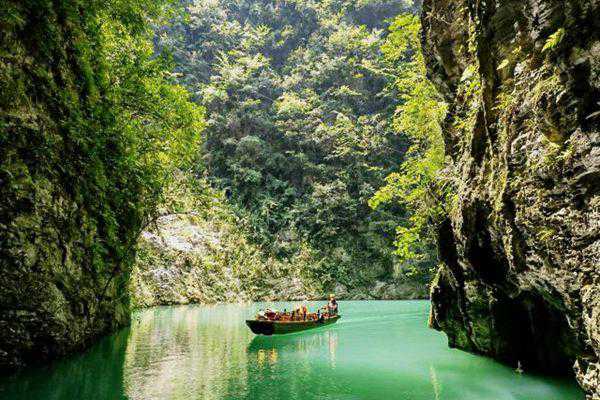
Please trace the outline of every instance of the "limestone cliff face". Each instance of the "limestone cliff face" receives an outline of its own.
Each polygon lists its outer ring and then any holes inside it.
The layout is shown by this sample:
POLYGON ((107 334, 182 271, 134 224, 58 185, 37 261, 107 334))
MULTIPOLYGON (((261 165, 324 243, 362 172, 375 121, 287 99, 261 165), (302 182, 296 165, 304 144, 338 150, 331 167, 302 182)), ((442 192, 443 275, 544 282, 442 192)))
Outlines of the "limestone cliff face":
POLYGON ((303 278, 299 269, 294 267, 294 263, 285 263, 265 257, 257 247, 246 241, 243 235, 231 224, 225 223, 222 218, 192 215, 167 215, 159 218, 153 232, 144 232, 140 241, 137 261, 134 267, 130 284, 133 306, 139 308, 162 305, 199 303, 210 304, 219 302, 232 303, 247 301, 276 300, 296 300, 317 297, 317 286, 315 282, 303 278))
POLYGON ((324 299, 332 290, 341 299, 372 299, 423 298, 428 294, 425 288, 410 282, 390 281, 376 281, 365 287, 348 287, 339 283, 332 287, 324 287, 321 281, 309 273, 306 259, 311 259, 305 253, 283 260, 266 256, 260 248, 246 239, 245 232, 239 228, 234 216, 223 205, 217 203, 201 214, 171 214, 159 218, 151 231, 143 232, 139 245, 138 257, 131 275, 130 286, 133 307, 138 308, 174 304, 258 301, 287 301, 324 299))
POLYGON ((578 380, 591 399, 600 399, 600 20, 600 1, 594 0, 425 0, 422 17, 424 49, 430 76, 449 103, 450 109, 444 132, 448 155, 452 160, 458 195, 452 213, 440 229, 440 251, 444 266, 439 270, 432 288, 432 326, 447 333, 450 345, 486 354, 515 365, 519 359, 526 369, 540 369, 553 372, 575 371, 578 380))

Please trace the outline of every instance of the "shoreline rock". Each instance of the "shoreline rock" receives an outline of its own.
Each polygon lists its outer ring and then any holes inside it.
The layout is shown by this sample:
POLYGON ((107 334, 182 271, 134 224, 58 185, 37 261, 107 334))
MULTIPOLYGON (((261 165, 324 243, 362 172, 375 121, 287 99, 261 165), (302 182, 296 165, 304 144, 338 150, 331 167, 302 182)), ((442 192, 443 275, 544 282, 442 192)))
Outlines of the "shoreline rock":
POLYGON ((253 301, 297 301, 326 299, 329 293, 334 292, 342 300, 426 298, 428 291, 426 285, 418 286, 409 282, 375 281, 372 286, 350 288, 338 282, 332 290, 327 290, 312 279, 303 275, 302 266, 295 264, 293 260, 286 262, 266 258, 226 225, 221 226, 203 218, 170 215, 160 218, 157 223, 158 232, 144 232, 140 240, 137 263, 132 273, 131 288, 133 308, 141 308, 159 305, 184 304, 212 304, 222 302, 231 303, 253 301))

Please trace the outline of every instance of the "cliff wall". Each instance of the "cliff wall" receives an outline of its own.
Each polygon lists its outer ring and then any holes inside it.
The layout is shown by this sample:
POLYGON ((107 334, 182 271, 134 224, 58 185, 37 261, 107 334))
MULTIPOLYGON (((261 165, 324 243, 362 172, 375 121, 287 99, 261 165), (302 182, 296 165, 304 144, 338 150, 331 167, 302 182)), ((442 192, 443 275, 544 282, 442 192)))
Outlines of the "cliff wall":
POLYGON ((167 190, 168 201, 162 216, 143 233, 140 239, 137 259, 131 275, 130 286, 132 306, 136 308, 173 304, 260 301, 286 301, 324 299, 332 290, 341 299, 368 299, 425 298, 427 294, 426 286, 399 279, 384 281, 372 280, 363 285, 327 284, 320 276, 328 271, 321 260, 311 252, 310 246, 303 246, 304 250, 295 256, 283 259, 271 256, 262 248, 248 239, 249 225, 232 211, 226 199, 208 186, 200 184, 191 185, 184 180, 178 185, 174 185, 167 190), (175 210, 189 210, 179 213, 175 210))
POLYGON ((101 59, 97 16, 92 2, 66 0, 62 1, 11 1, 3 3, 0 15, 0 370, 10 372, 23 365, 40 363, 85 346, 98 336, 129 322, 127 272, 133 260, 133 246, 143 222, 139 182, 129 176, 131 169, 121 161, 127 154, 123 133, 116 124, 111 102, 106 95, 108 83, 101 59))
POLYGON ((440 252, 444 264, 438 272, 431 290, 432 305, 431 326, 448 334, 449 345, 489 355, 516 366, 520 360, 525 368, 560 373, 574 372, 591 400, 600 398, 600 17, 600 2, 596 0, 507 0, 475 1, 425 0, 423 8, 423 44, 429 75, 449 104, 450 112, 445 125, 444 137, 457 188, 457 197, 451 214, 439 231, 440 252))

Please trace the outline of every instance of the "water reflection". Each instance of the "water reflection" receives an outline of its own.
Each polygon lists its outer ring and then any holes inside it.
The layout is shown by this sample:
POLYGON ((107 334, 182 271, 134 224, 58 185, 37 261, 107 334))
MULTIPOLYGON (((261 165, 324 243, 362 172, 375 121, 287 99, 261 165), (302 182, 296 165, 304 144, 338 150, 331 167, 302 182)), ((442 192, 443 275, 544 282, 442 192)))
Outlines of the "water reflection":
MULTIPOLYGON (((27 370, 17 376, 0 379, 0 398, 4 400, 46 399, 55 400, 190 400, 333 399, 488 400, 582 400, 584 396, 572 381, 518 375, 511 369, 484 358, 447 348, 443 335, 426 328, 427 302, 340 302, 345 314, 338 324, 290 335, 267 337, 253 335, 242 322, 265 304, 200 307, 193 306, 156 308, 135 314, 131 328, 103 340, 84 354, 55 363, 52 367, 27 370)), ((289 308, 291 304, 268 304, 272 307, 289 308)))
POLYGON ((328 332, 329 343, 330 365, 333 368, 335 368, 335 365, 337 345, 338 341, 337 332, 330 332, 332 331, 328 332))
POLYGON ((248 361, 247 365, 248 371, 247 376, 252 377, 248 384, 248 389, 243 398, 252 399, 300 399, 311 398, 318 392, 325 393, 335 389, 337 382, 332 370, 335 366, 338 343, 338 330, 329 328, 319 329, 290 335, 266 337, 262 336, 255 336, 247 346, 248 361))
POLYGON ((431 383, 433 388, 434 394, 434 399, 436 400, 440 400, 441 388, 441 386, 438 380, 435 368, 433 365, 430 365, 430 373, 431 383))
POLYGON ((49 366, 28 369, 19 374, 0 379, 0 398, 14 400, 30 400, 34 399, 55 400, 90 399, 106 400, 125 399, 122 379, 124 372, 123 368, 130 329, 126 328, 115 335, 103 339, 93 347, 93 351, 63 359, 49 366))
POLYGON ((125 360, 124 386, 127 397, 133 400, 142 399, 157 399, 222 398, 232 393, 245 392, 247 358, 245 348, 251 336, 247 331, 239 328, 239 322, 246 317, 246 310, 238 306, 222 306, 220 307, 179 307, 149 310, 137 315, 138 320, 131 334, 125 360))
POLYGON ((330 366, 334 369, 338 339, 338 332, 331 330, 317 330, 295 334, 280 336, 255 336, 249 344, 247 350, 251 360, 256 360, 258 366, 262 367, 267 359, 270 364, 275 364, 278 360, 280 351, 284 353, 290 352, 296 358, 308 359, 313 358, 324 352, 323 349, 326 348, 329 355, 330 366))

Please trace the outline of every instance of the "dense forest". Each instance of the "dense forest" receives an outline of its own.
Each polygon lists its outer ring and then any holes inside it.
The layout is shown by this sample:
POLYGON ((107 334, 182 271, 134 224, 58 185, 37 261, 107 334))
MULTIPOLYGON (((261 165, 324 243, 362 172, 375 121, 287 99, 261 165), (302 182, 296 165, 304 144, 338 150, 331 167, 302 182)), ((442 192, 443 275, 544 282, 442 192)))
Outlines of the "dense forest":
MULTIPOLYGON (((188 12, 179 21, 158 31, 158 48, 172 52, 179 81, 208 112, 204 144, 198 151, 201 161, 193 173, 206 177, 212 186, 224 191, 235 212, 248 228, 250 238, 267 253, 281 259, 289 259, 300 253, 306 254, 303 268, 308 275, 332 287, 339 282, 351 286, 364 286, 411 272, 423 284, 433 263, 431 248, 420 248, 418 257, 399 258, 394 245, 398 223, 411 217, 411 212, 401 203, 385 200, 382 194, 369 208, 369 201, 385 183, 388 175, 398 172, 413 142, 406 129, 413 121, 398 121, 408 84, 399 85, 397 80, 411 68, 420 71, 410 63, 417 53, 418 20, 408 17, 393 24, 393 16, 416 12, 419 6, 402 0, 357 2, 269 1, 196 1, 187 5, 188 12)), ((429 111, 432 125, 440 120, 440 112, 429 111)))
POLYGON ((439 185, 436 174, 441 165, 439 128, 445 109, 426 79, 418 35, 418 3, 402 1, 326 2, 299 1, 215 2, 138 1, 101 3, 81 1, 41 2, 10 2, 2 15, 2 138, 2 204, 0 217, 2 241, 2 305, 4 322, 22 335, 2 337, 3 368, 25 363, 40 349, 49 357, 62 354, 128 321, 130 290, 136 306, 179 302, 318 297, 333 289, 358 297, 425 297, 426 285, 436 258, 430 229, 435 226, 439 185), (201 257, 163 250, 165 218, 179 214, 191 217, 173 230, 188 236, 190 229, 198 235, 201 257), (208 236, 217 244, 206 251, 208 236), (32 314, 16 312, 23 305, 32 314), (30 339, 27 332, 42 332, 30 339), (158 231, 159 243, 151 240, 158 231), (281 286, 294 288, 282 293, 281 286))

